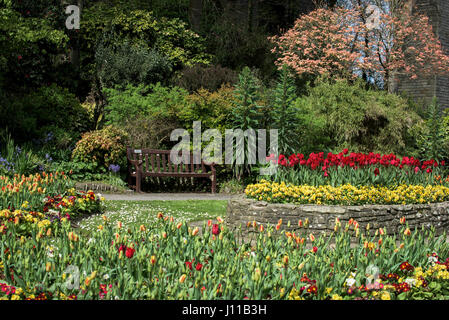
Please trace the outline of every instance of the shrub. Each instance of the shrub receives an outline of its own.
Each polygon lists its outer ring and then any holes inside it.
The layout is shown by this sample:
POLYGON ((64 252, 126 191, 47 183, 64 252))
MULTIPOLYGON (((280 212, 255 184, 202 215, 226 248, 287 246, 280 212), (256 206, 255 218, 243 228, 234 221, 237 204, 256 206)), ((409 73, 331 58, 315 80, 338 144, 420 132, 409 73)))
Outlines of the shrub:
MULTIPOLYGON (((157 18, 153 15, 151 11, 141 10, 137 10, 131 7, 128 2, 117 3, 113 6, 107 3, 99 2, 83 10, 83 18, 81 21, 81 28, 83 31, 81 35, 81 45, 82 49, 88 52, 94 48, 97 40, 103 35, 112 31, 118 38, 125 39, 134 44, 144 44, 156 50, 160 53, 168 57, 176 70, 185 65, 193 65, 196 63, 210 63, 211 55, 206 53, 203 39, 199 37, 196 33, 188 29, 186 24, 179 19, 157 18)), ((86 59, 83 63, 90 63, 86 59)))
POLYGON ((105 119, 107 125, 122 125, 130 119, 132 119, 140 114, 148 115, 148 100, 147 95, 150 89, 148 86, 141 85, 135 86, 131 85, 127 85, 125 89, 122 90, 105 88, 104 91, 107 97, 107 104, 105 107, 105 119))
POLYGON ((296 89, 294 79, 290 76, 288 68, 284 64, 278 83, 272 92, 270 104, 270 119, 271 124, 270 128, 278 130, 278 136, 279 152, 281 153, 294 152, 300 148, 299 141, 297 138, 302 127, 301 122, 296 115, 299 112, 293 102, 297 98, 295 93, 296 89))
POLYGON ((126 138, 126 134, 124 131, 113 126, 108 126, 101 130, 97 130, 85 133, 77 143, 72 155, 73 160, 89 164, 91 164, 93 170, 100 170, 105 173, 111 164, 117 164, 124 168, 126 161, 126 147, 124 143, 126 138))
POLYGON ((234 71, 228 68, 222 67, 219 65, 204 66, 206 65, 197 65, 185 68, 177 75, 173 81, 174 84, 187 90, 192 93, 202 88, 211 91, 215 91, 224 85, 234 85, 238 79, 238 74, 234 71))
POLYGON ((138 86, 127 85, 124 89, 117 88, 113 89, 105 89, 108 102, 105 108, 105 118, 108 125, 114 124, 117 125, 122 125, 132 118, 141 115, 150 117, 171 118, 175 117, 178 112, 185 102, 185 98, 189 93, 185 90, 178 87, 168 88, 159 83, 149 86, 140 85, 138 86))
POLYGON ((419 135, 418 144, 420 155, 424 158, 431 158, 440 160, 447 158, 449 154, 448 147, 449 147, 448 138, 449 128, 447 125, 447 117, 442 120, 442 113, 436 97, 435 96, 427 110, 426 119, 419 135))
POLYGON ((241 181, 239 181, 235 179, 230 179, 232 180, 225 181, 221 183, 220 184, 220 188, 219 192, 222 193, 235 194, 242 193, 244 190, 245 189, 241 181))
POLYGON ((170 139, 170 135, 173 130, 179 127, 178 123, 173 119, 169 119, 161 117, 154 117, 139 115, 126 122, 123 128, 127 133, 126 144, 131 147, 140 148, 167 149, 171 147, 170 139))
POLYGON ((199 89, 198 91, 187 96, 184 107, 179 111, 178 116, 179 119, 183 128, 190 129, 192 128, 193 121, 202 121, 202 129, 207 129, 211 128, 218 129, 224 134, 224 130, 230 128, 230 120, 232 116, 234 99, 234 89, 229 86, 223 86, 215 92, 204 89, 199 89))
POLYGON ((297 99, 295 105, 300 110, 298 115, 305 127, 304 132, 300 137, 303 152, 340 150, 345 147, 349 147, 353 150, 364 152, 376 151, 386 153, 394 152, 400 154, 410 153, 407 146, 412 134, 412 128, 422 120, 409 106, 406 100, 394 94, 373 90, 366 90, 365 85, 361 80, 351 83, 346 80, 338 80, 334 82, 328 82, 320 80, 316 86, 308 89, 308 95, 297 99))
POLYGON ((95 57, 97 69, 97 74, 103 87, 114 87, 115 85, 124 86, 130 83, 135 85, 142 84, 150 84, 162 81, 170 75, 172 67, 171 63, 164 55, 160 54, 157 50, 137 45, 132 45, 128 41, 120 44, 107 46, 102 44, 97 48, 95 57))
POLYGON ((68 89, 62 88, 55 84, 42 87, 35 91, 21 98, 16 98, 6 103, 3 114, 0 114, 1 118, 0 122, 2 126, 7 127, 17 140, 29 140, 29 137, 41 137, 48 133, 46 126, 55 126, 67 131, 74 132, 83 132, 88 130, 89 126, 88 115, 81 106, 75 95, 69 92, 68 89))

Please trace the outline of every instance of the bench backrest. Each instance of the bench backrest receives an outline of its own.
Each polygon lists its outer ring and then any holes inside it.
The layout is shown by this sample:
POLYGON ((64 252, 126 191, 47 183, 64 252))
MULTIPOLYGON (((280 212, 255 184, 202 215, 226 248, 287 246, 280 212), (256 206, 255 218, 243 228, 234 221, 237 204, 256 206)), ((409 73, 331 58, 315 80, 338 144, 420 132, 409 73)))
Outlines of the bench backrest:
MULTIPOLYGON (((127 156, 128 160, 137 160, 142 161, 142 172, 153 173, 207 173, 205 164, 202 160, 200 164, 193 164, 193 155, 191 152, 189 160, 185 159, 188 164, 183 163, 179 164, 175 164, 171 161, 170 156, 170 150, 144 149, 134 149, 127 147, 127 156)), ((131 165, 130 169, 133 167, 131 165)))

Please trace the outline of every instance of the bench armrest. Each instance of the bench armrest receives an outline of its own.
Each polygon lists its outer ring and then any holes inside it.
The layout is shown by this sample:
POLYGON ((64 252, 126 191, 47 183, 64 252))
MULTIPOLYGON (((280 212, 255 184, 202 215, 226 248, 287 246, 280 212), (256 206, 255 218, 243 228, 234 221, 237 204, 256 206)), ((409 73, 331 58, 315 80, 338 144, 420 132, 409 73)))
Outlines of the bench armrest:
POLYGON ((143 161, 141 160, 134 160, 128 159, 129 162, 135 167, 136 171, 137 172, 141 167, 143 163, 143 161))

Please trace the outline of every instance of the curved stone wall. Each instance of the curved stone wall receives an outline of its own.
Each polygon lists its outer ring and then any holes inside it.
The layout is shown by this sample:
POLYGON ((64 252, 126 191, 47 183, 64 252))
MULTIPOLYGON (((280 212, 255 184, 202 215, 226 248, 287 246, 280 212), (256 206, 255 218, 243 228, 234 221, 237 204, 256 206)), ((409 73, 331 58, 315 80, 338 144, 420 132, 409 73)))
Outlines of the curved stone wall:
POLYGON ((361 232, 369 222, 371 233, 380 228, 386 228, 387 234, 397 233, 401 226, 399 220, 404 216, 412 232, 416 228, 429 228, 433 225, 439 235, 445 230, 449 231, 449 202, 429 204, 405 205, 374 205, 352 206, 316 205, 275 204, 249 199, 242 195, 231 198, 228 203, 226 223, 233 228, 242 225, 242 230, 246 230, 246 223, 255 221, 267 227, 268 225, 275 226, 281 217, 283 219, 282 228, 289 231, 293 231, 298 228, 298 221, 308 218, 310 233, 333 233, 336 218, 339 218, 343 227, 352 217, 359 223, 361 232), (291 225, 287 227, 289 220, 291 225))

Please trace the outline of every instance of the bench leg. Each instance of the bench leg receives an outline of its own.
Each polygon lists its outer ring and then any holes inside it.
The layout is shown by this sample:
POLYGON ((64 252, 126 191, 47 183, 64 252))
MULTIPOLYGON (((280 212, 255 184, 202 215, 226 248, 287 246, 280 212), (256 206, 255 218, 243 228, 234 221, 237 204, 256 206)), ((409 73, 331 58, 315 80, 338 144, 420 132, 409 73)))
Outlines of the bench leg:
POLYGON ((136 173, 136 191, 137 193, 141 193, 141 184, 142 176, 139 171, 137 172, 136 173))
POLYGON ((215 194, 216 192, 216 177, 215 173, 211 176, 212 188, 212 194, 215 194))

